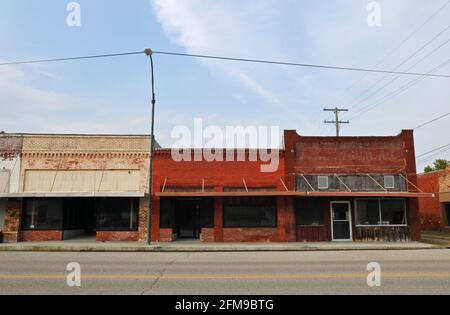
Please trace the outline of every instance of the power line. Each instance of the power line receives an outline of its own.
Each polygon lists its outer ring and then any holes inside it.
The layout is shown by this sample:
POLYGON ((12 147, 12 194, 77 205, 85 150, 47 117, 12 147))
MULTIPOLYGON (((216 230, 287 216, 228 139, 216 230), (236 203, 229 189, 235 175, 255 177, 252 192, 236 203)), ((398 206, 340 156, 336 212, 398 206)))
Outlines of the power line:
POLYGON ((431 155, 425 158, 423 158, 417 161, 417 163, 423 163, 430 160, 438 157, 441 156, 449 151, 450 151, 450 147, 447 147, 442 150, 431 155))
POLYGON ((412 129, 415 130, 416 130, 426 126, 435 122, 444 118, 448 116, 450 116, 450 112, 449 112, 434 119, 426 122, 412 129))
POLYGON ((418 159, 422 157, 426 156, 430 154, 440 150, 445 149, 448 147, 450 147, 450 144, 448 144, 443 146, 442 146, 429 151, 423 154, 417 156, 416 158, 418 159))
MULTIPOLYGON (((424 80, 427 77, 421 77, 412 80, 407 83, 391 93, 388 94, 378 99, 378 101, 374 104, 370 104, 364 107, 358 111, 350 119, 354 119, 361 116, 374 108, 379 106, 383 104, 398 95, 404 92, 424 80)), ((450 63, 450 59, 438 66, 429 72, 430 73, 436 72, 440 69, 444 68, 446 66, 450 63)))
POLYGON ((102 58, 117 57, 134 55, 143 54, 144 52, 142 51, 140 52, 134 52, 116 53, 106 54, 96 55, 80 56, 63 58, 45 59, 44 59, 21 61, 8 62, 0 63, 0 66, 17 65, 29 64, 44 63, 54 62, 71 61, 79 60, 92 59, 102 58))
MULTIPOLYGON (((366 97, 355 104, 352 108, 354 108, 368 100, 374 96, 378 94, 387 87, 396 81, 400 78, 400 76, 396 76, 391 80, 389 81, 378 89, 373 92, 366 97)), ((407 69, 406 71, 408 71, 412 69, 419 64, 431 56, 439 50, 450 42, 450 38, 447 40, 422 58, 407 69)), ((429 72, 427 73, 431 73, 433 72, 429 72)), ((450 25, 449 28, 450 30, 450 25)), ((369 90, 371 89, 370 87, 369 90)))
MULTIPOLYGON (((435 17, 450 4, 450 0, 449 0, 435 12, 423 23, 409 35, 398 45, 386 55, 376 64, 373 67, 375 68, 379 66, 386 60, 395 53, 410 39, 416 34, 420 31, 435 17)), ((345 89, 344 94, 364 79, 367 75, 367 73, 363 75, 360 78, 353 82, 350 86, 345 89)))
POLYGON ((374 69, 345 67, 324 65, 310 64, 288 62, 257 59, 253 59, 237 58, 220 56, 204 55, 171 52, 155 51, 154 54, 166 55, 183 57, 187 57, 219 60, 230 61, 244 62, 255 63, 268 64, 289 66, 304 67, 316 68, 323 69, 340 70, 349 71, 366 72, 379 73, 392 74, 405 75, 420 76, 425 75, 429 76, 436 77, 450 78, 450 75, 444 74, 433 74, 431 75, 422 73, 406 72, 401 72, 385 70, 374 69))
MULTIPOLYGON (((373 95, 376 94, 385 87, 389 85, 392 81, 385 85, 377 91, 376 91, 365 98, 361 101, 357 102, 358 100, 372 90, 376 86, 381 82, 385 80, 389 76, 385 75, 378 80, 370 87, 353 100, 350 104, 354 104, 349 108, 352 109, 357 107, 360 103, 365 101, 373 95)), ((430 40, 409 56, 393 69, 392 71, 395 71, 414 57, 429 45, 443 34, 450 29, 450 25, 445 28, 445 29, 441 31, 430 40)), ((406 71, 408 71, 435 52, 447 43, 447 42, 442 45, 423 58, 417 63, 415 64, 406 71)))
MULTIPOLYGON (((289 66, 314 68, 323 69, 348 71, 363 72, 378 73, 402 75, 417 76, 426 76, 444 78, 450 78, 450 74, 429 74, 413 72, 409 72, 393 71, 377 69, 358 68, 335 66, 312 64, 298 63, 278 61, 257 59, 253 59, 237 58, 220 56, 204 55, 170 52, 158 51, 154 51, 153 54, 165 55, 182 57, 186 57, 221 60, 226 61, 244 62, 276 65, 289 66)), ((115 53, 99 55, 80 56, 63 58, 46 59, 42 59, 21 61, 17 61, 0 63, 0 66, 17 65, 43 63, 82 60, 101 58, 116 57, 142 54, 145 52, 127 52, 123 53, 115 53)))

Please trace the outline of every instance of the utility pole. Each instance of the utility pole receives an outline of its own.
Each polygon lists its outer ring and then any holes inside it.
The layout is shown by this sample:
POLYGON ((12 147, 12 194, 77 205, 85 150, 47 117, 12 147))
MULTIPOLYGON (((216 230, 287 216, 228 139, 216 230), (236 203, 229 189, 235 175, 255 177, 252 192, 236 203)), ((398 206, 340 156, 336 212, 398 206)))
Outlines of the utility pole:
POLYGON ((151 246, 151 231, 153 203, 153 162, 155 146, 154 125, 155 127, 155 106, 156 102, 155 89, 154 70, 153 57, 152 59, 153 52, 149 47, 144 50, 145 55, 150 58, 151 74, 151 91, 152 95, 151 108, 151 125, 150 144, 149 179, 149 188, 147 222, 147 244, 151 246))
POLYGON ((339 120, 339 114, 342 112, 347 112, 350 110, 346 109, 341 109, 337 107, 333 109, 329 109, 325 108, 324 111, 327 112, 333 112, 335 115, 335 120, 333 121, 327 121, 327 120, 323 123, 328 124, 335 124, 336 126, 336 136, 339 137, 340 137, 340 125, 343 124, 348 124, 351 122, 347 121, 343 121, 339 120))

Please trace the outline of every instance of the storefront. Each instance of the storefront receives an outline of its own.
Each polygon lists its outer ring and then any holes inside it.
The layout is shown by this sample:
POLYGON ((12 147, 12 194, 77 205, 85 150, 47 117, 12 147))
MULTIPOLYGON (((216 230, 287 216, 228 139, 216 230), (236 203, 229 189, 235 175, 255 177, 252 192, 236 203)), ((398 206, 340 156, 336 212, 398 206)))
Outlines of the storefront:
POLYGON ((138 241, 139 202, 139 198, 26 198, 23 200, 22 217, 22 229, 21 238, 28 241, 37 240, 55 241, 77 239, 89 240, 89 238, 101 240, 102 232, 121 232, 134 233, 134 238, 130 237, 130 240, 138 241))

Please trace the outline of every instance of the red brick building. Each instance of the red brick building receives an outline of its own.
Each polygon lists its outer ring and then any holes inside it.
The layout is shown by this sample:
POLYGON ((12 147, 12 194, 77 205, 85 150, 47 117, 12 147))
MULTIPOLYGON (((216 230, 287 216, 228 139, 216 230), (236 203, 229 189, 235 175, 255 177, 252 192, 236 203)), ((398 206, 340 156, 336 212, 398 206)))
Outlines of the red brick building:
MULTIPOLYGON (((294 131, 286 131, 284 137, 285 148, 280 153, 280 167, 275 173, 261 173, 260 168, 264 161, 246 162, 174 162, 168 149, 159 151, 155 154, 154 202, 155 206, 152 216, 152 240, 157 241, 173 241, 180 238, 199 238, 207 242, 231 242, 254 241, 262 242, 329 241, 397 241, 418 240, 420 236, 420 226, 418 208, 418 197, 429 198, 431 194, 422 193, 417 188, 417 181, 413 135, 413 131, 405 131, 394 137, 301 137, 294 131)), ((246 151, 247 157, 252 151, 246 151)))
MULTIPOLYGON (((151 239, 155 242, 168 242, 183 239, 196 239, 206 242, 287 242, 348 241, 407 241, 420 239, 419 198, 429 198, 433 195, 417 190, 417 183, 413 131, 403 131, 400 135, 391 137, 303 137, 292 131, 285 131, 283 150, 251 150, 213 151, 216 160, 204 156, 202 150, 184 151, 184 159, 174 158, 171 149, 157 149, 154 156, 154 167, 151 221, 151 239), (267 165, 277 166, 268 172, 267 165)), ((149 165, 149 137, 140 136, 17 135, 16 162, 8 161, 6 165, 14 165, 15 171, 9 173, 4 183, 10 183, 14 172, 16 188, 0 192, 0 206, 4 219, 3 230, 9 242, 65 240, 90 235, 97 241, 146 241, 147 232, 149 165)))
POLYGON ((421 190, 434 193, 436 197, 432 198, 421 198, 419 202, 420 216, 422 230, 436 230, 434 231, 446 230, 450 231, 450 167, 445 170, 437 171, 418 175, 418 185, 421 190))

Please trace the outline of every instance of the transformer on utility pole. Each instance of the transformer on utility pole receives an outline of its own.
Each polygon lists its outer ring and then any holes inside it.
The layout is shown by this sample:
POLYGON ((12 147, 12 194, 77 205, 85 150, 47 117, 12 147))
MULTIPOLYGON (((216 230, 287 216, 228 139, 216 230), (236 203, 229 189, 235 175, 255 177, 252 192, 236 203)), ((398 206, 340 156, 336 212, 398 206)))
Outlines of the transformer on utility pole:
POLYGON ((350 110, 346 109, 341 109, 337 107, 333 109, 329 109, 325 108, 324 111, 329 112, 333 112, 335 115, 335 120, 333 121, 327 121, 327 120, 323 123, 328 124, 335 124, 336 128, 336 137, 340 137, 340 125, 343 124, 348 124, 351 122, 347 121, 343 121, 339 120, 339 114, 342 112, 347 112, 350 110))

